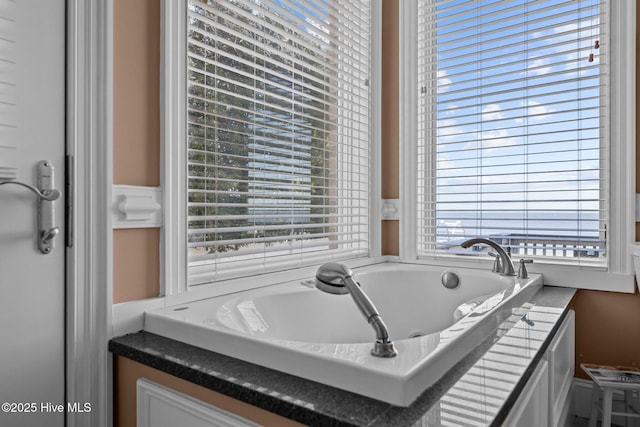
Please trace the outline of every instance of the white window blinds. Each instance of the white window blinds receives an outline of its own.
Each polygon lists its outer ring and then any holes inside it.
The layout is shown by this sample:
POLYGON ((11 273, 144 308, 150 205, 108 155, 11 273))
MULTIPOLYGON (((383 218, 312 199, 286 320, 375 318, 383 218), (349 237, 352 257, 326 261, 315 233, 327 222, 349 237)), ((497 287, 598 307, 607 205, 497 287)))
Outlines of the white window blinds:
POLYGON ((253 274, 368 254, 369 160, 369 97, 370 1, 321 1, 315 2, 275 0, 189 1, 188 5, 187 107, 188 111, 188 275, 190 284, 206 282, 220 278, 253 274))
POLYGON ((478 236, 489 237, 519 256, 544 257, 555 261, 605 264, 606 245, 608 161, 607 122, 607 68, 606 7, 603 1, 524 0, 502 1, 420 1, 419 11, 418 100, 418 177, 417 188, 418 254, 424 256, 458 252, 461 240, 478 236))

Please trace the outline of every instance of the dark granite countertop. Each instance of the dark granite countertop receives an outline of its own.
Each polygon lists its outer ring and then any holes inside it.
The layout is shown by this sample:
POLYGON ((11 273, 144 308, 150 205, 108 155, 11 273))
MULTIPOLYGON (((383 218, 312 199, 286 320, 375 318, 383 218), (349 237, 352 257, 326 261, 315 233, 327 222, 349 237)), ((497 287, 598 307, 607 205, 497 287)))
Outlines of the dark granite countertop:
POLYGON ((517 314, 503 323, 493 334, 435 384, 427 389, 408 407, 400 407, 246 362, 143 331, 112 339, 109 343, 109 350, 114 353, 285 417, 309 425, 334 426, 437 426, 445 422, 462 425, 458 420, 466 420, 471 425, 500 425, 540 360, 567 312, 567 306, 576 289, 543 287, 523 309, 528 315, 524 320, 517 314))

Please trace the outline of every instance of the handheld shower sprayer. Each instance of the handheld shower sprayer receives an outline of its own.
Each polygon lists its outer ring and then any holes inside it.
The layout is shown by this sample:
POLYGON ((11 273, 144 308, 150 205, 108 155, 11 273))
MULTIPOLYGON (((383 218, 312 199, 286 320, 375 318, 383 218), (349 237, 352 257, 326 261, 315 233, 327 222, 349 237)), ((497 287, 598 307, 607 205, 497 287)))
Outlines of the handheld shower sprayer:
POLYGON ((378 357, 394 357, 398 354, 392 342, 389 338, 388 329, 374 305, 355 280, 353 272, 346 266, 339 263, 331 262, 321 265, 318 269, 316 275, 316 287, 325 292, 332 294, 350 294, 356 305, 367 321, 373 328, 376 334, 376 340, 371 351, 372 355, 378 357))

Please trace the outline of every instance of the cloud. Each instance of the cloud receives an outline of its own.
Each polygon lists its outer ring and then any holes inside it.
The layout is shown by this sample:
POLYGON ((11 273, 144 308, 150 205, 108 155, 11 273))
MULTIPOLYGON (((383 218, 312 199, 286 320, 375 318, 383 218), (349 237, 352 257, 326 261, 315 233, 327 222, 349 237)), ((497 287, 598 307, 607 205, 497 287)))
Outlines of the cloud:
POLYGON ((548 114, 552 113, 555 111, 547 106, 532 100, 527 100, 526 107, 527 105, 527 113, 530 119, 538 120, 542 120, 548 118, 548 114))
POLYGON ((532 76, 548 74, 553 68, 549 66, 550 60, 547 56, 547 58, 540 58, 533 61, 527 71, 528 71, 529 76, 532 76))
POLYGON ((500 120, 504 118, 504 116, 502 112, 502 108, 497 104, 488 104, 482 111, 482 120, 487 121, 500 120))
POLYGON ((447 71, 443 69, 437 71, 438 87, 438 92, 445 92, 449 90, 448 86, 452 84, 452 80, 451 79, 447 77, 447 71))
POLYGON ((517 145, 518 141, 517 137, 509 135, 509 131, 506 129, 495 129, 481 132, 481 146, 483 150, 488 150, 513 146, 517 145))

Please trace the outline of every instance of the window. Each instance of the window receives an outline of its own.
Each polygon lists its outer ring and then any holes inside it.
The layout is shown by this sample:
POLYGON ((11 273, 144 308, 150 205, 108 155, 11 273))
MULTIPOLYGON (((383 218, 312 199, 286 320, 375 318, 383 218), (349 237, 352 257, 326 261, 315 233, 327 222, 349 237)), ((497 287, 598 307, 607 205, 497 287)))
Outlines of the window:
POLYGON ((515 255, 582 265, 606 266, 608 253, 607 232, 609 221, 609 99, 607 9, 604 1, 497 1, 468 1, 420 2, 418 13, 417 104, 417 147, 416 188, 417 255, 428 257, 457 253, 462 240, 478 236, 488 237, 507 248, 515 255))
POLYGON ((186 110, 187 190, 187 267, 189 284, 207 283, 220 278, 235 277, 302 266, 337 259, 367 256, 369 235, 370 55, 370 2, 323 0, 315 2, 276 0, 197 1, 189 0, 187 4, 186 110))

